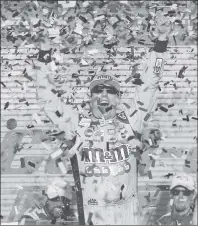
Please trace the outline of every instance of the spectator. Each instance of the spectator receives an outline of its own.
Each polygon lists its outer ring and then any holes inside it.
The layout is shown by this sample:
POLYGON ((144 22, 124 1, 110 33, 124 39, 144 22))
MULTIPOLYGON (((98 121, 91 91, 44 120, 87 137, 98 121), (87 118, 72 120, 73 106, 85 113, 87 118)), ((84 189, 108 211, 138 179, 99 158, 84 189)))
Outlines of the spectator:
POLYGON ((55 225, 56 221, 60 221, 64 222, 69 221, 74 218, 73 214, 70 208, 70 203, 72 196, 71 191, 72 193, 71 187, 67 182, 60 178, 55 178, 48 186, 46 190, 45 194, 47 197, 47 199, 45 203, 42 208, 37 207, 33 207, 27 210, 23 215, 20 220, 20 225, 28 225, 28 221, 32 223, 32 224, 40 222, 46 222, 46 220, 49 224, 50 222, 55 225))
POLYGON ((185 173, 180 173, 182 174, 176 174, 172 179, 172 180, 170 188, 170 195, 171 199, 170 203, 171 207, 171 211, 164 215, 158 220, 154 223, 150 223, 149 225, 192 225, 197 222, 191 220, 196 217, 192 215, 194 211, 195 212, 194 208, 196 193, 195 188, 195 184, 193 178, 189 175, 185 173))

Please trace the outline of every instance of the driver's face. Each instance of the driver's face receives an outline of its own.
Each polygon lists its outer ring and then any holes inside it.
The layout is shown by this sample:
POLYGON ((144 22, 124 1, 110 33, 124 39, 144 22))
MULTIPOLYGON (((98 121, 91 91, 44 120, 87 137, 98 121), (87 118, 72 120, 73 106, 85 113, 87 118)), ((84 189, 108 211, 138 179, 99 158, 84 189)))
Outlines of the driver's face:
POLYGON ((120 101, 119 93, 120 92, 113 87, 114 86, 104 85, 103 84, 101 85, 95 86, 91 91, 92 96, 91 101, 91 107, 93 115, 97 118, 103 118, 108 119, 113 118, 116 114, 116 109, 120 101))
POLYGON ((48 211, 52 217, 57 219, 57 218, 61 217, 62 213, 63 215, 63 211, 66 207, 66 202, 64 198, 65 197, 57 197, 59 198, 52 199, 48 199, 46 205, 48 211))
POLYGON ((171 195, 173 199, 173 205, 176 211, 178 212, 182 212, 189 209, 192 201, 194 192, 184 188, 185 187, 177 187, 171 190, 171 195))

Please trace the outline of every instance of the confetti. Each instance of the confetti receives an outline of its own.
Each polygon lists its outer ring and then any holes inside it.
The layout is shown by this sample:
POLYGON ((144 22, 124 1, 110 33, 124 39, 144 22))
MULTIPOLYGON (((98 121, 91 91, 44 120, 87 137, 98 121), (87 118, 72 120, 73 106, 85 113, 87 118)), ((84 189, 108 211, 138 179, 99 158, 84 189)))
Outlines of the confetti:
POLYGON ((157 197, 160 191, 159 187, 155 192, 154 195, 154 197, 157 197))
POLYGON ((19 214, 17 206, 14 206, 14 209, 17 216, 19 214))
POLYGON ((175 45, 177 45, 177 43, 175 35, 173 35, 173 37, 175 45))
POLYGON ((130 116, 131 117, 135 115, 138 111, 139 110, 135 110, 130 116))
POLYGON ((192 82, 188 79, 184 80, 189 84, 192 82))
POLYGON ((173 173, 168 173, 168 174, 164 176, 164 177, 168 179, 172 176, 173 176, 173 173))
POLYGON ((145 166, 144 166, 141 164, 139 164, 138 167, 138 171, 140 175, 140 176, 144 176, 146 174, 144 172, 145 166))
POLYGON ((140 101, 137 101, 138 104, 142 106, 145 104, 140 101))
POLYGON ((56 94, 58 93, 59 92, 53 89, 51 89, 51 92, 55 94, 56 94))
POLYGON ((164 82, 164 86, 168 85, 170 82, 166 82, 165 84, 164 82))
POLYGON ((6 87, 6 85, 1 81, 0 83, 2 84, 5 89, 6 87))
POLYGON ((22 83, 17 80, 13 80, 16 82, 21 85, 24 85, 22 83))
POLYGON ((151 114, 147 113, 145 117, 144 116, 144 120, 146 123, 151 116, 151 114))
POLYGON ((86 18, 80 15, 79 18, 79 19, 85 23, 87 23, 88 22, 86 18))
POLYGON ((109 142, 106 142, 106 150, 109 151, 110 150, 109 147, 109 142))
POLYGON ((183 74, 188 67, 187 66, 183 66, 180 70, 178 76, 178 78, 184 78, 184 75, 183 74))
POLYGON ((187 114, 186 118, 181 118, 185 121, 189 121, 189 116, 187 114))
POLYGON ((147 196, 143 196, 146 198, 147 202, 151 202, 150 196, 151 197, 150 191, 147 196))
POLYGON ((60 118, 61 116, 62 118, 62 116, 58 110, 54 113, 60 118))
POLYGON ((135 136, 129 136, 127 139, 127 141, 129 141, 135 139, 135 136))
POLYGON ((126 103, 122 103, 129 109, 130 109, 130 106, 126 103))
POLYGON ((172 153, 170 154, 173 158, 177 158, 178 157, 174 154, 172 153))
POLYGON ((166 153, 169 152, 164 148, 162 148, 162 151, 166 153))
POLYGON ((142 80, 138 78, 134 79, 134 81, 132 83, 136 85, 141 85, 145 83, 143 82, 142 81, 142 80))
POLYGON ((36 164, 30 161, 28 161, 28 165, 29 165, 34 168, 35 168, 36 165, 34 165, 36 164))
POLYGON ((161 105, 159 109, 164 112, 168 112, 168 109, 162 106, 161 105))
POLYGON ((25 159, 24 158, 20 158, 21 164, 21 168, 25 168, 25 159))
POLYGON ((151 171, 149 169, 148 174, 149 179, 153 179, 151 171))
POLYGON ((186 164, 185 162, 185 167, 186 167, 190 168, 190 164, 186 164))
POLYGON ((139 106, 139 110, 146 112, 147 112, 147 109, 140 107, 139 106))
POLYGON ((174 104, 170 104, 169 106, 168 104, 168 108, 170 108, 174 106, 174 104))
POLYGON ((56 160, 58 161, 56 161, 58 166, 60 170, 63 175, 67 174, 67 171, 61 159, 60 158, 56 160))
POLYGON ((153 146, 153 143, 151 139, 148 139, 149 145, 152 146, 153 146))
POLYGON ((43 120, 44 124, 49 123, 50 123, 50 120, 43 120))
POLYGON ((6 110, 9 106, 9 102, 6 102, 4 106, 4 110, 6 110))
POLYGON ((59 149, 51 154, 51 158, 54 159, 61 155, 63 152, 60 148, 59 149))
POLYGON ((152 160, 152 162, 151 167, 155 167, 155 164, 156 160, 152 160))
POLYGON ((24 76, 26 78, 30 81, 33 81, 33 79, 30 75, 29 77, 27 73, 25 73, 24 76))
POLYGON ((88 216, 87 224, 88 223, 90 225, 93 225, 92 220, 93 213, 90 212, 88 216), (90 224, 90 223, 91 223, 92 224, 90 224))
POLYGON ((23 190, 23 187, 21 185, 17 185, 16 187, 21 190, 23 190))
POLYGON ((32 116, 32 120, 36 122, 38 124, 42 124, 42 122, 40 116, 36 113, 35 112, 32 116))
POLYGON ((18 100, 20 101, 18 102, 23 102, 27 100, 24 98, 22 98, 18 100))
POLYGON ((108 107, 104 110, 107 112, 113 109, 113 107, 111 106, 108 107))
POLYGON ((51 134, 50 136, 60 136, 65 134, 65 131, 61 131, 57 133, 56 132, 51 134))

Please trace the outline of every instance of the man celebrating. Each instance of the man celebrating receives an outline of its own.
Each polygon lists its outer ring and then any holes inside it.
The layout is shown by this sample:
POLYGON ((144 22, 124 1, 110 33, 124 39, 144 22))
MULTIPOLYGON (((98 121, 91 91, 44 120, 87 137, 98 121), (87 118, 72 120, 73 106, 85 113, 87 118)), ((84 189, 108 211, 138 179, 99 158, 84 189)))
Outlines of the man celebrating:
POLYGON ((135 139, 130 123, 126 114, 118 108, 120 105, 120 86, 116 79, 111 76, 102 75, 95 78, 90 85, 90 89, 92 97, 90 103, 92 114, 91 118, 82 118, 79 123, 77 142, 83 141, 77 152, 75 151, 76 145, 70 150, 70 154, 77 153, 77 155, 83 195, 83 203, 86 225, 91 222, 95 225, 100 224, 110 224, 108 225, 119 224, 123 225, 126 224, 140 224, 140 214, 137 193, 137 180, 136 159, 134 155, 136 146, 135 139), (90 219, 90 213, 93 218, 90 219))
MULTIPOLYGON (((98 75, 90 84, 91 99, 90 101, 91 113, 90 117, 81 117, 77 131, 76 144, 71 148, 69 152, 72 157, 76 153, 80 177, 82 192, 85 224, 103 225, 101 224, 115 225, 119 224, 124 225, 128 224, 133 225, 142 225, 141 212, 139 206, 137 192, 137 166, 136 162, 138 157, 136 149, 141 143, 141 138, 137 139, 137 133, 141 132, 138 127, 139 123, 138 118, 141 120, 137 113, 136 117, 132 117, 131 113, 136 109, 133 107, 127 108, 121 103, 120 94, 120 85, 115 77, 107 75, 98 75)), ((146 136, 149 140, 149 135, 146 136)))
POLYGON ((194 203, 196 195, 195 184, 193 178, 189 175, 185 173, 175 175, 172 179, 172 180, 170 188, 170 195, 172 203, 171 204, 171 212, 170 212, 163 216, 154 224, 152 225, 196 225, 194 224, 193 215, 193 208, 194 210, 194 215, 196 215, 196 209, 194 209, 194 207, 195 203, 194 203))

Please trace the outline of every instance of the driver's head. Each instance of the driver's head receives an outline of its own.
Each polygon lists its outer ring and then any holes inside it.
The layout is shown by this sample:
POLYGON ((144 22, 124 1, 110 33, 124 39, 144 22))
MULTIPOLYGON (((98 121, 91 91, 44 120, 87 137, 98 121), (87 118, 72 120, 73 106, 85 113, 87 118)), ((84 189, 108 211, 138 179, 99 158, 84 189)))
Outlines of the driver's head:
POLYGON ((120 102, 120 85, 116 78, 112 76, 106 75, 101 75, 99 76, 98 76, 92 81, 90 85, 91 99, 91 108, 93 116, 97 118, 101 118, 110 119, 116 116, 116 109, 120 102))
POLYGON ((72 197, 72 190, 70 185, 65 181, 61 178, 55 178, 48 186, 46 192, 47 198, 48 198, 46 203, 45 206, 47 213, 53 218, 58 218, 68 210, 69 212, 70 206, 70 201, 72 197))
POLYGON ((180 214, 185 213, 186 213, 190 210, 190 206, 191 206, 194 200, 196 194, 195 191, 195 184, 193 179, 192 176, 189 175, 185 173, 181 173, 176 175, 172 178, 172 180, 170 188, 170 195, 173 200, 173 205, 174 211, 175 211, 180 214))

